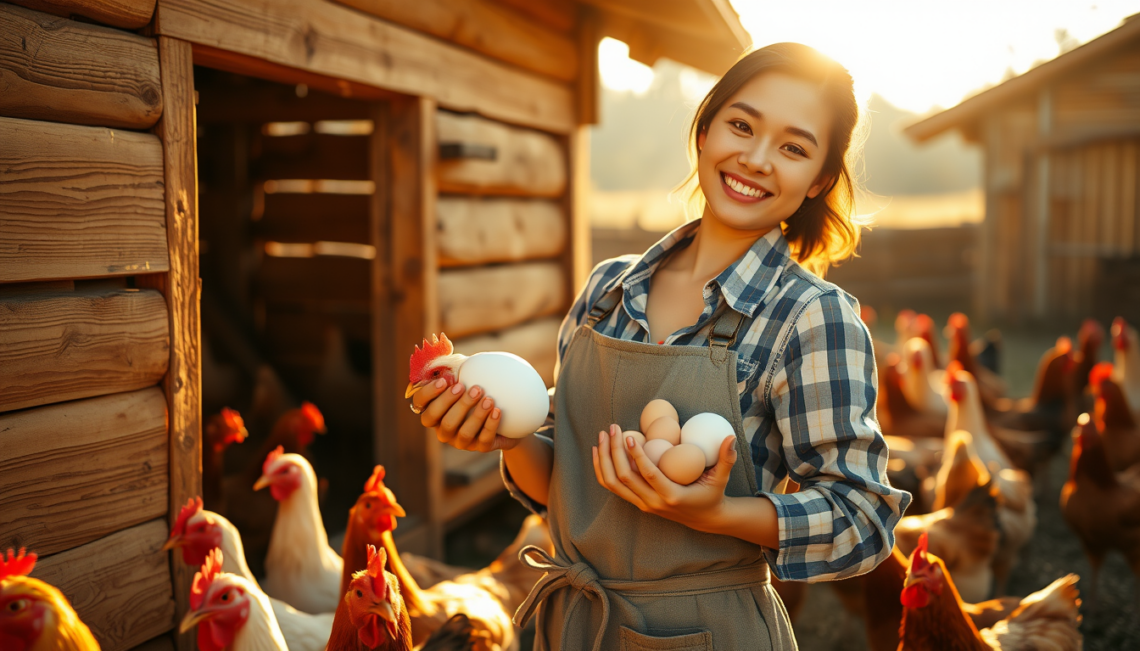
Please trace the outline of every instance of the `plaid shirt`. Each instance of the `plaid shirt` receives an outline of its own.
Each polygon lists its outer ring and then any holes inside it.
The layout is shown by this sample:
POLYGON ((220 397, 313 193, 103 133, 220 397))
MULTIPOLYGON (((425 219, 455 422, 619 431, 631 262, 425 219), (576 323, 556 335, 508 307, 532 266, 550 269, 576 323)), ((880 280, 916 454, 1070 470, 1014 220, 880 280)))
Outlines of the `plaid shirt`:
MULTIPOLYGON (((892 551, 895 527, 912 496, 890 486, 886 473, 888 451, 876 418, 876 370, 869 332, 860 319, 856 298, 807 271, 791 258, 788 244, 778 227, 760 239, 740 258, 703 287, 705 308, 695 324, 670 335, 665 345, 706 346, 709 327, 721 309, 734 309, 746 317, 732 349, 737 352, 737 384, 745 437, 749 443, 760 492, 774 504, 778 515, 779 548, 762 550, 780 580, 822 581, 839 579, 870 571, 892 551), (787 475, 802 486, 793 495, 773 492, 787 475)), ((621 275, 633 265, 623 282, 623 304, 595 327, 601 335, 647 343, 649 332, 645 311, 652 273, 673 249, 690 244, 700 220, 681 225, 640 256, 628 255, 599 263, 560 328, 558 356, 560 363, 576 327, 583 323, 591 305, 619 282, 621 275)), ((515 487, 502 463, 503 476, 512 495, 537 514, 545 510, 515 487)), ((537 435, 553 441, 553 412, 537 435)))

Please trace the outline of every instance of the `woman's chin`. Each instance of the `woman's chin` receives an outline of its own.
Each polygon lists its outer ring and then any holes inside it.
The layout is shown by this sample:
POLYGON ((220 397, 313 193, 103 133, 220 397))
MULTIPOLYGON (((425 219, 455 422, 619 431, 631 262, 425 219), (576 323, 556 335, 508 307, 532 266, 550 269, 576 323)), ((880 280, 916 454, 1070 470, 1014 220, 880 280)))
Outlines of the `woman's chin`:
POLYGON ((710 205, 704 217, 713 219, 720 224, 735 230, 746 231, 762 231, 766 232, 779 225, 783 220, 772 216, 769 210, 746 210, 743 206, 725 205, 710 205))

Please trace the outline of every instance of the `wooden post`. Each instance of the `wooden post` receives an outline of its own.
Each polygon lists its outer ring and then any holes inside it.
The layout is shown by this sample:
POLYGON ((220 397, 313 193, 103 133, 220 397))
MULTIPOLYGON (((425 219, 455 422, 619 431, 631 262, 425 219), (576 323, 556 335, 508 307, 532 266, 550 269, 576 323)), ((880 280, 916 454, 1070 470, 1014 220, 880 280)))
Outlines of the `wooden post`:
MULTIPOLYGON (((1033 294, 1032 315, 1038 320, 1044 320, 1048 312, 1048 246, 1050 226, 1050 211, 1052 186, 1050 182, 1050 150, 1042 145, 1037 151, 1035 158, 1036 166, 1036 180, 1026 184, 1034 189, 1034 199, 1036 219, 1031 251, 1033 281, 1031 283, 1033 294)), ((1046 85, 1039 92, 1037 110, 1038 127, 1037 132, 1038 141, 1043 145, 1051 137, 1053 118, 1053 100, 1052 89, 1046 85)))
MULTIPOLYGON (((166 224, 171 267, 162 285, 170 315, 170 362, 163 384, 168 403, 170 469, 169 516, 172 520, 186 500, 201 493, 201 414, 200 297, 195 120, 192 53, 190 43, 166 37, 159 37, 159 55, 164 111, 155 131, 163 143, 165 188, 166 224)), ((191 582, 195 569, 187 566, 171 554, 171 570, 177 609, 175 625, 187 610, 191 582)), ((194 633, 176 636, 176 646, 181 651, 194 651, 194 633)))

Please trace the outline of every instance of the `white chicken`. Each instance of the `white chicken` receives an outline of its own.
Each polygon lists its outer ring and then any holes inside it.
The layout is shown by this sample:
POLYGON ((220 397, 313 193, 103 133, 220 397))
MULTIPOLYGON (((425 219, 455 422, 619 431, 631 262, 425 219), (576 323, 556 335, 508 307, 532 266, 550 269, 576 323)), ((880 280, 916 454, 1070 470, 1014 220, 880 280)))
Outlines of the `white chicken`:
POLYGON ((1120 385, 1129 404, 1129 408, 1134 412, 1140 413, 1140 334, 1121 317, 1117 317, 1113 322, 1111 330, 1114 352, 1113 374, 1112 379, 1120 385))
POLYGON ((189 609, 182 621, 178 631, 184 633, 198 626, 199 649, 227 649, 231 651, 289 651, 267 597, 255 584, 240 576, 222 571, 223 558, 220 550, 214 549, 192 581, 189 609))
POLYGON ((340 599, 339 591, 343 562, 339 554, 330 547, 319 509, 316 474, 307 460, 299 454, 284 454, 280 446, 268 455, 263 467, 263 473, 254 486, 255 490, 268 487, 279 504, 265 562, 266 575, 263 584, 267 595, 281 600, 302 611, 315 614, 335 612, 340 599))
POLYGON ((442 378, 451 386, 460 381, 467 387, 480 386, 501 411, 501 420, 497 433, 508 438, 522 438, 536 431, 545 422, 549 409, 549 393, 539 373, 524 359, 514 354, 502 352, 484 352, 469 356, 454 353, 452 342, 442 332, 438 337, 434 335, 431 342, 424 340, 422 347, 417 346, 410 359, 410 375, 405 397, 410 397, 423 386, 442 378))
POLYGON ((928 342, 920 337, 913 337, 904 344, 904 359, 906 363, 902 369, 902 391, 908 402, 918 411, 946 416, 948 412, 948 403, 942 393, 945 372, 935 367, 933 352, 928 342))

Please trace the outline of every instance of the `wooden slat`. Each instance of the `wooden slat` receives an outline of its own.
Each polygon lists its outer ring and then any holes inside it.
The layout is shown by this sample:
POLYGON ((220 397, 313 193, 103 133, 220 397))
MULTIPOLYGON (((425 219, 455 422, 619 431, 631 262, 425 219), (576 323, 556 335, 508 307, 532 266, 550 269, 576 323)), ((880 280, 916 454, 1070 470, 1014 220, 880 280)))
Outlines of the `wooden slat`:
POLYGON ((57 587, 67 597, 79 616, 89 627, 104 651, 125 651, 172 629, 175 624, 175 608, 170 577, 169 554, 160 550, 168 535, 168 526, 165 520, 157 519, 110 535, 77 548, 40 559, 31 575, 57 587))
POLYGON ((517 13, 488 0, 467 0, 463 3, 444 0, 421 0, 417 2, 402 0, 336 0, 341 3, 378 17, 440 38, 518 67, 565 81, 574 80, 578 72, 577 53, 572 39, 562 33, 532 22, 517 13))
POLYGON ((281 137, 261 137, 261 156, 253 162, 254 176, 264 179, 326 179, 359 180, 368 179, 368 138, 361 136, 345 136, 311 133, 304 135, 281 137))
POLYGON ((531 0, 494 0, 499 4, 510 7, 514 10, 555 30, 567 33, 574 29, 576 20, 577 4, 571 0, 545 0, 541 2, 535 2, 531 0))
POLYGON ((439 295, 442 330, 453 338, 499 330, 539 317, 557 313, 565 308, 566 284, 563 270, 557 262, 538 262, 488 267, 447 270, 440 273, 439 284, 439 295))
POLYGON ((154 40, 122 31, 78 22, 10 5, 0 4, 0 88, 0 115, 83 124, 141 129, 150 127, 157 121, 162 110, 157 52, 154 40))
POLYGON ((368 119, 368 104, 305 88, 303 98, 293 86, 267 82, 260 79, 240 78, 242 83, 234 86, 215 85, 203 85, 199 90, 199 102, 197 106, 197 116, 200 124, 231 124, 239 122, 261 125, 270 121, 303 121, 312 123, 321 120, 345 120, 368 119))
POLYGON ((165 397, 157 387, 76 401, 0 415, 0 510, 5 514, 0 524, 0 549, 27 547, 44 556, 64 551, 132 526, 167 514, 168 462, 165 397))
POLYGON ((165 271, 168 267, 163 211, 162 147, 153 135, 99 128, 0 117, 0 168, 3 172, 0 201, 0 283, 120 275, 165 271))
POLYGON ((371 196, 318 193, 306 194, 281 194, 265 194, 263 216, 255 224, 255 233, 264 239, 285 242, 306 242, 327 241, 361 243, 368 243, 368 213, 371 196))
POLYGON ((341 6, 318 0, 280 0, 270 3, 254 0, 164 0, 157 11, 157 32, 211 48, 215 60, 229 52, 328 77, 410 95, 432 97, 442 105, 460 111, 474 111, 501 120, 556 132, 567 132, 575 123, 573 95, 566 85, 486 59, 481 56, 341 6))
POLYGON ((438 137, 441 143, 460 143, 492 146, 496 151, 496 160, 462 159, 440 161, 438 170, 440 192, 513 195, 541 197, 557 197, 564 191, 567 181, 565 154, 558 142, 550 135, 512 127, 476 116, 440 112, 437 119, 438 137))
POLYGON ((167 369, 170 341, 165 300, 154 290, 117 290, 111 289, 0 298, 0 412, 142 388, 158 383, 167 369))
POLYGON ((481 352, 498 351, 513 353, 527 360, 539 373, 548 387, 554 385, 554 369, 557 357, 557 341, 561 320, 558 316, 539 319, 511 328, 483 335, 478 335, 459 339, 453 342, 457 353, 471 355, 481 352))
MULTIPOLYGON (((165 219, 169 250, 170 270, 164 282, 164 290, 169 306, 169 328, 171 335, 170 362, 163 384, 168 404, 170 465, 169 517, 173 518, 188 499, 201 493, 201 348, 199 255, 198 240, 198 199, 194 76, 192 50, 188 43, 165 37, 159 37, 160 66, 163 82, 164 114, 156 130, 162 142, 165 186, 165 219)), ((194 569, 174 560, 169 569, 179 614, 186 612, 194 569)), ((175 637, 179 651, 192 651, 195 639, 192 632, 175 637)))
POLYGON ((40 11, 65 17, 80 16, 107 25, 128 29, 138 29, 148 25, 155 10, 156 0, 11 0, 12 3, 40 11))
POLYGON ((468 265, 495 262, 507 262, 556 257, 564 250, 567 240, 566 220, 558 203, 543 200, 485 199, 452 196, 440 198, 437 204, 438 224, 438 239, 441 265, 450 266, 468 265))
POLYGON ((255 286, 260 297, 272 303, 292 303, 300 301, 352 301, 367 302, 369 295, 369 261, 364 259, 341 257, 288 258, 265 256, 255 276, 255 286))

